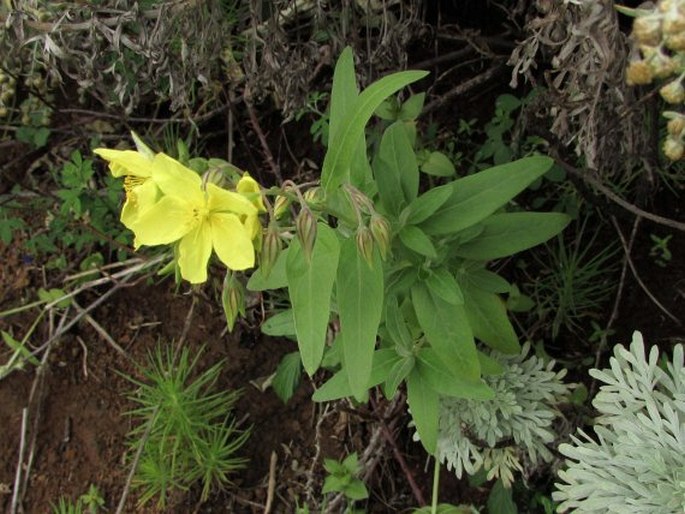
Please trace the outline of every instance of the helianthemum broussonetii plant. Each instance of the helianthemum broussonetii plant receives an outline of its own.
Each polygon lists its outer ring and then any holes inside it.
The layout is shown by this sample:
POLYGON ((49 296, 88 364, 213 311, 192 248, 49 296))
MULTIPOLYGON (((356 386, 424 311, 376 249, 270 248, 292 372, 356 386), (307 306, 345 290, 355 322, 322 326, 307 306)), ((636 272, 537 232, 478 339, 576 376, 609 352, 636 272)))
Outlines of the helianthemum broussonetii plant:
POLYGON ((207 279, 207 265, 213 251, 228 269, 240 271, 255 266, 255 246, 261 237, 261 227, 258 215, 264 208, 259 194, 260 186, 247 173, 240 178, 232 192, 202 178, 199 174, 163 153, 154 154, 136 139, 139 151, 125 150, 96 149, 95 153, 109 161, 112 174, 116 177, 124 177, 126 200, 122 209, 121 219, 125 226, 135 233, 135 247, 178 244, 177 261, 182 277, 192 283, 204 283, 207 279))

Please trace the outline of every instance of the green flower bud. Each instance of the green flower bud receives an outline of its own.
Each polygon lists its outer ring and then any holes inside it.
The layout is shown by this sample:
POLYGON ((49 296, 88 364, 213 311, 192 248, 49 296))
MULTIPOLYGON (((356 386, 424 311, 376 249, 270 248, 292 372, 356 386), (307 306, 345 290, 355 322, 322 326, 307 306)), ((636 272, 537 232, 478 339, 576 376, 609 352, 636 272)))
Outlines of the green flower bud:
POLYGON ((362 225, 358 229, 356 233, 356 239, 357 249, 367 262, 370 267, 373 267, 373 262, 374 240, 371 230, 367 227, 362 225))
POLYGON ((663 145, 663 151, 665 155, 668 159, 672 161, 676 161, 682 159, 685 152, 685 147, 681 141, 672 137, 668 137, 665 141, 663 145))
POLYGON ((276 225, 270 225, 265 233, 262 245, 260 263, 260 267, 265 277, 268 277, 273 267, 281 252, 281 242, 276 225))
POLYGON ((278 195, 275 200, 274 205, 274 216, 277 220, 281 218, 288 210, 289 204, 290 206, 291 200, 286 196, 278 195))
POLYGON ((303 207, 297 217, 295 222, 297 235, 301 243, 304 255, 308 263, 311 262, 311 257, 316 237, 317 229, 316 220, 311 210, 307 207, 303 207))
POLYGON ((370 221, 369 226, 374 240, 378 246, 382 259, 385 260, 390 248, 390 238, 391 228, 389 223, 386 218, 377 214, 373 214, 370 221))
POLYGON ((224 311, 229 332, 232 332, 239 314, 240 315, 245 315, 245 300, 244 287, 231 270, 228 270, 223 283, 223 287, 221 296, 221 300, 224 311))
POLYGON ((305 192, 303 196, 308 205, 315 207, 321 205, 323 202, 323 194, 324 196, 323 190, 319 187, 315 187, 309 189, 305 192))
POLYGON ((665 101, 672 104, 678 104, 682 103, 685 99, 685 89, 681 83, 680 79, 676 79, 667 84, 660 89, 660 94, 665 101))

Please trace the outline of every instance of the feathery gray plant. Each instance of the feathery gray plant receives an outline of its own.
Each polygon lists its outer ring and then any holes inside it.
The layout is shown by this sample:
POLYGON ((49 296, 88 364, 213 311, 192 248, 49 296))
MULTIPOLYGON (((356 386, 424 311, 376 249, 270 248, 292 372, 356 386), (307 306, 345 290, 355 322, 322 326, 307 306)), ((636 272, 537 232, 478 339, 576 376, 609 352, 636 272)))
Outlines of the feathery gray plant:
POLYGON ((573 444, 561 444, 559 449, 567 458, 568 469, 559 472, 558 491, 553 493, 553 498, 561 503, 559 511, 564 512, 570 509, 579 514, 619 513, 624 514, 681 514, 685 512, 685 371, 683 345, 675 345, 672 361, 660 368, 658 361, 659 351, 654 346, 646 359, 642 335, 635 331, 629 350, 620 345, 616 345, 609 369, 590 371, 591 376, 604 383, 592 404, 600 413, 594 428, 596 440, 581 430, 578 437, 572 437, 573 444))
POLYGON ((485 382, 495 391, 495 398, 488 401, 441 398, 438 444, 437 449, 439 459, 460 478, 465 470, 469 474, 473 474, 483 467, 488 471, 488 479, 500 478, 507 487, 512 483, 514 471, 522 471, 526 460, 535 465, 539 460, 550 461, 553 457, 546 445, 556 438, 550 428, 556 415, 555 405, 568 395, 570 387, 561 381, 567 370, 553 371, 554 361, 546 363, 534 355, 527 357, 531 345, 526 342, 521 353, 513 357, 495 353, 491 355, 505 368, 501 375, 483 377, 485 382))

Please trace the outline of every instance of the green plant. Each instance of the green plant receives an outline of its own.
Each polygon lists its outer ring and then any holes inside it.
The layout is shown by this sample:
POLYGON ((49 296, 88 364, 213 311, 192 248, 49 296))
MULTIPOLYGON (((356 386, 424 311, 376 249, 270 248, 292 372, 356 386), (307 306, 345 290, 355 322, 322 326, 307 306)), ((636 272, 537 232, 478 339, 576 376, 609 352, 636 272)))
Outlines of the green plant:
POLYGON ((130 397, 138 406, 129 412, 137 424, 129 435, 131 453, 142 452, 133 485, 140 490, 140 505, 156 497, 158 507, 163 508, 172 492, 186 490, 197 481, 202 484, 201 500, 206 500, 211 491, 222 488, 230 482, 229 474, 245 465, 246 460, 234 455, 247 439, 249 431, 239 431, 231 415, 232 408, 239 394, 233 391, 216 391, 216 385, 223 363, 220 362, 193 378, 201 351, 191 361, 187 347, 182 349, 176 360, 170 350, 158 347, 154 355, 150 355, 148 366, 141 370, 144 380, 129 378, 138 388, 130 397))
MULTIPOLYGON (((560 231, 568 222, 567 216, 556 213, 506 213, 507 202, 549 169, 552 160, 537 156, 496 167, 434 187, 419 196, 420 169, 415 149, 416 125, 410 118, 393 122, 384 131, 372 159, 366 156, 365 125, 387 96, 425 75, 420 72, 402 72, 387 76, 359 93, 355 83, 351 50, 344 51, 336 66, 331 97, 329 146, 323 164, 320 188, 304 198, 296 184, 289 183, 280 193, 301 206, 293 224, 297 235, 281 253, 267 280, 262 269, 256 269, 247 287, 252 290, 287 286, 292 309, 292 323, 304 369, 310 376, 320 367, 326 349, 325 364, 337 371, 313 396, 317 402, 349 396, 363 402, 369 388, 382 383, 389 398, 393 396, 402 382, 407 384, 409 406, 424 446, 431 454, 436 450, 440 396, 479 399, 492 398, 495 393, 480 377, 493 372, 476 346, 476 338, 504 353, 517 354, 521 348, 498 293, 510 292, 510 284, 486 268, 487 262, 539 244, 560 231), (327 329, 331 315, 338 317, 341 329, 329 350, 326 345, 327 329), (336 219, 335 229, 326 222, 329 215, 336 219), (277 264, 283 258, 283 271, 277 264)), ((287 219, 272 218, 269 226, 288 232, 287 219)), ((421 97, 417 97, 409 115, 420 111, 421 97)))
POLYGON ((603 383, 592 404, 599 413, 594 425, 595 439, 579 428, 578 436, 572 436, 572 443, 560 445, 559 450, 566 458, 567 469, 559 471, 559 481, 553 499, 560 502, 559 513, 571 509, 578 514, 603 513, 640 514, 654 513, 671 514, 682 513, 685 509, 685 410, 685 354, 682 343, 674 346, 672 359, 661 366, 659 360, 659 349, 654 345, 647 356, 642 336, 639 332, 634 332, 630 346, 616 345, 609 369, 591 369, 589 375, 603 383))
POLYGON ((96 486, 92 483, 87 492, 79 497, 76 502, 72 502, 68 499, 63 497, 59 499, 58 503, 52 505, 52 514, 97 514, 98 511, 104 509, 105 502, 96 486))
POLYGON ((562 382, 567 370, 553 371, 554 361, 546 362, 534 355, 527 356, 531 346, 526 342, 521 353, 514 356, 495 353, 491 355, 492 365, 501 367, 501 374, 484 377, 484 381, 495 393, 493 399, 483 400, 462 399, 443 397, 440 401, 437 457, 460 478, 464 472, 473 475, 483 468, 487 472, 486 479, 498 478, 506 488, 511 487, 515 472, 522 471, 524 466, 535 467, 540 461, 549 462, 553 456, 547 446, 555 440, 552 424, 557 415, 556 406, 570 395, 570 387, 562 382))
POLYGON ((649 255, 659 267, 665 267, 672 261, 672 254, 668 246, 668 244, 672 237, 671 233, 662 238, 654 234, 650 234, 650 238, 653 244, 649 251, 649 255))
POLYGON ((557 237, 556 243, 545 245, 546 256, 541 256, 537 251, 532 254, 543 271, 531 279, 530 283, 524 287, 535 302, 538 318, 550 327, 553 339, 557 337, 562 327, 573 332, 579 329, 583 320, 597 316, 616 287, 612 275, 617 269, 619 262, 616 258, 619 248, 616 244, 597 244, 599 232, 595 232, 589 239, 585 235, 588 217, 580 225, 573 241, 569 243, 561 236, 557 237))
POLYGON ((362 500, 368 498, 368 491, 363 481, 358 478, 360 471, 356 452, 349 455, 341 462, 331 459, 324 459, 324 468, 328 474, 325 479, 322 491, 322 494, 337 492, 341 493, 349 500, 353 501, 362 500))

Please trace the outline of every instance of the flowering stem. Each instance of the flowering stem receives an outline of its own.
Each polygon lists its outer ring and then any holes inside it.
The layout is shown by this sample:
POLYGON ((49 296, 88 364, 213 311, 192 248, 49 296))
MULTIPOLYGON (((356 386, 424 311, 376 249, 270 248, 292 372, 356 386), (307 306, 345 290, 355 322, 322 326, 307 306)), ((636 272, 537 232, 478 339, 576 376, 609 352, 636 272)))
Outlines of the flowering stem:
POLYGON ((432 495, 431 504, 431 514, 436 514, 437 512, 438 501, 439 491, 438 492, 439 486, 440 462, 438 458, 435 457, 435 461, 433 479, 432 495))

